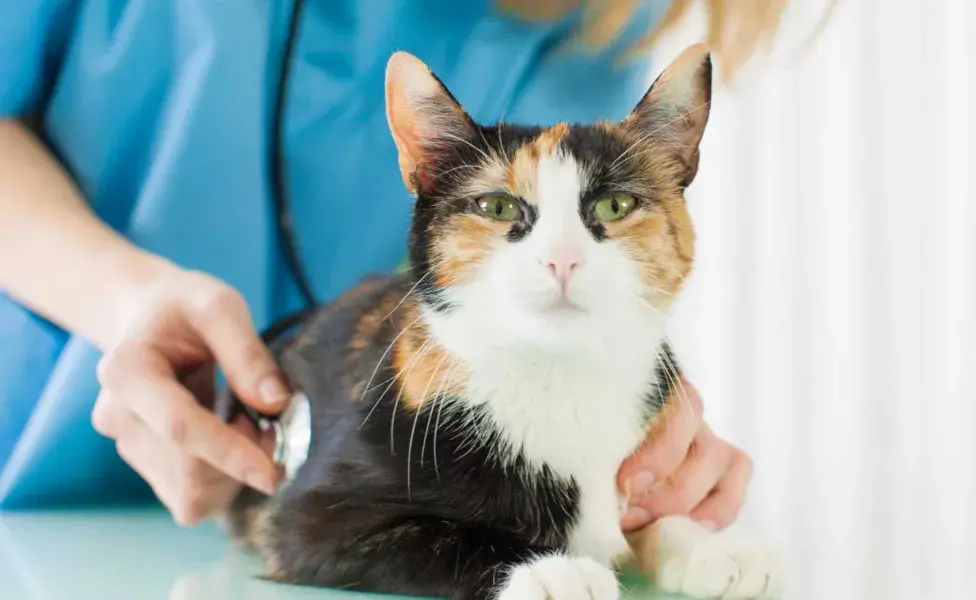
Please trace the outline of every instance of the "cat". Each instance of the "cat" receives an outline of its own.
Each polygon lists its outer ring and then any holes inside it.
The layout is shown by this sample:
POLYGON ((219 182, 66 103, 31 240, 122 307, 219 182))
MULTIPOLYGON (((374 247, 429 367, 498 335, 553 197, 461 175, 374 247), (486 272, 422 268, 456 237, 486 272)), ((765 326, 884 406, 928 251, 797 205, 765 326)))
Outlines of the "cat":
POLYGON ((665 418, 668 397, 680 398, 679 371, 665 337, 665 315, 692 269, 695 237, 683 194, 697 174, 700 144, 710 109, 712 66, 706 47, 699 45, 684 51, 656 80, 623 122, 543 127, 475 124, 437 77, 417 58, 399 51, 389 60, 386 77, 387 115, 405 185, 416 198, 409 244, 410 269, 400 275, 371 277, 314 313, 295 335, 273 348, 284 371, 310 402, 312 436, 307 459, 272 498, 245 490, 229 512, 232 536, 260 553, 271 580, 365 591, 472 600, 615 600, 620 592, 614 568, 634 563, 665 590, 700 597, 752 598, 775 595, 781 575, 760 550, 737 553, 717 534, 684 517, 667 517, 629 538, 620 529, 622 499, 615 484, 618 467, 641 443, 655 418, 665 418))

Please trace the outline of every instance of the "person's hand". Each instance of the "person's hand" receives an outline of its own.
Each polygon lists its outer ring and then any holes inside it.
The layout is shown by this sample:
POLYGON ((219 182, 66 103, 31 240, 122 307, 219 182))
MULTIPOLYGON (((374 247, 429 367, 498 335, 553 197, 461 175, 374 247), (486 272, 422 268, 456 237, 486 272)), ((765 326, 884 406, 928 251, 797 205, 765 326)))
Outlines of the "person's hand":
POLYGON ((243 417, 231 425, 224 424, 208 409, 214 394, 213 360, 222 367, 233 390, 246 403, 266 414, 278 413, 290 394, 270 354, 254 330, 246 303, 238 292, 212 277, 171 266, 148 289, 138 293, 132 304, 139 307, 125 325, 126 338, 106 352, 98 366, 98 379, 102 387, 91 417, 97 432, 115 440, 119 455, 146 480, 180 525, 193 525, 225 509, 245 484, 270 495, 276 483, 276 469, 267 451, 260 446, 259 435, 243 417))
POLYGON ((702 420, 702 402, 697 390, 683 378, 666 403, 664 408, 639 450, 624 462, 618 474, 618 485, 628 500, 628 507, 621 521, 623 531, 632 531, 643 527, 663 516, 680 515, 689 516, 710 529, 719 530, 732 523, 743 505, 747 488, 752 475, 752 462, 748 455, 715 435, 702 420))

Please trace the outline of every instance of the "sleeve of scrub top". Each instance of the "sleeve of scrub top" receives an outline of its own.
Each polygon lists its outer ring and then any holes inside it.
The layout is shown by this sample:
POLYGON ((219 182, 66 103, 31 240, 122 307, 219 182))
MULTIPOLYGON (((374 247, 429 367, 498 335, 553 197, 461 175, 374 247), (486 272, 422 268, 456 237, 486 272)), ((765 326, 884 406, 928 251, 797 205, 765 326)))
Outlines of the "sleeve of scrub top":
POLYGON ((0 118, 19 116, 31 113, 42 106, 57 77, 57 70, 71 31, 79 0, 9 0, 4 2, 0 21, 0 118))

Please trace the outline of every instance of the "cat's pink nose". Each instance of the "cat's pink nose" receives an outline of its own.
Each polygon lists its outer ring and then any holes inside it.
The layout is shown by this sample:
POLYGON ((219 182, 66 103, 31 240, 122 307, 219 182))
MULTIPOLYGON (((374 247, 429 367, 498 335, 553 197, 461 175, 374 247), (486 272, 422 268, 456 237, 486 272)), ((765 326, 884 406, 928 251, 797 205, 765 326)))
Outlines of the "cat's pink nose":
POLYGON ((582 253, 574 249, 560 249, 549 253, 545 258, 539 260, 540 263, 549 270, 559 283, 562 290, 565 292, 572 277, 582 264, 583 260, 582 253))

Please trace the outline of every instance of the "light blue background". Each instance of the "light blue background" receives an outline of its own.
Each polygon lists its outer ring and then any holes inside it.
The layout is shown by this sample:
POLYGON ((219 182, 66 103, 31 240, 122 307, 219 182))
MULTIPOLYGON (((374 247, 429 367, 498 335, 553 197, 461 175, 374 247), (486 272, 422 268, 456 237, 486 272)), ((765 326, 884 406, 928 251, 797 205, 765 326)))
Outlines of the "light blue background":
MULTIPOLYGON (((39 0, 5 3, 0 28, 0 115, 40 114, 51 146, 71 171, 97 215, 136 243, 188 267, 210 271, 239 289, 247 299, 260 328, 299 305, 297 294, 281 259, 269 193, 270 123, 292 0, 39 0)), ((427 62, 477 120, 534 124, 623 118, 647 88, 648 64, 613 65, 621 47, 647 30, 663 2, 649 3, 616 46, 595 57, 564 48, 578 16, 537 27, 495 13, 487 0, 307 0, 297 42, 284 127, 287 176, 300 250, 321 299, 329 299, 368 272, 392 270, 403 257, 410 210, 385 118, 382 87, 385 62, 394 50, 408 50, 427 62)), ((146 495, 146 488, 116 456, 113 445, 93 432, 88 417, 98 391, 94 371, 99 352, 0 295, 0 507, 129 500, 146 495)))

